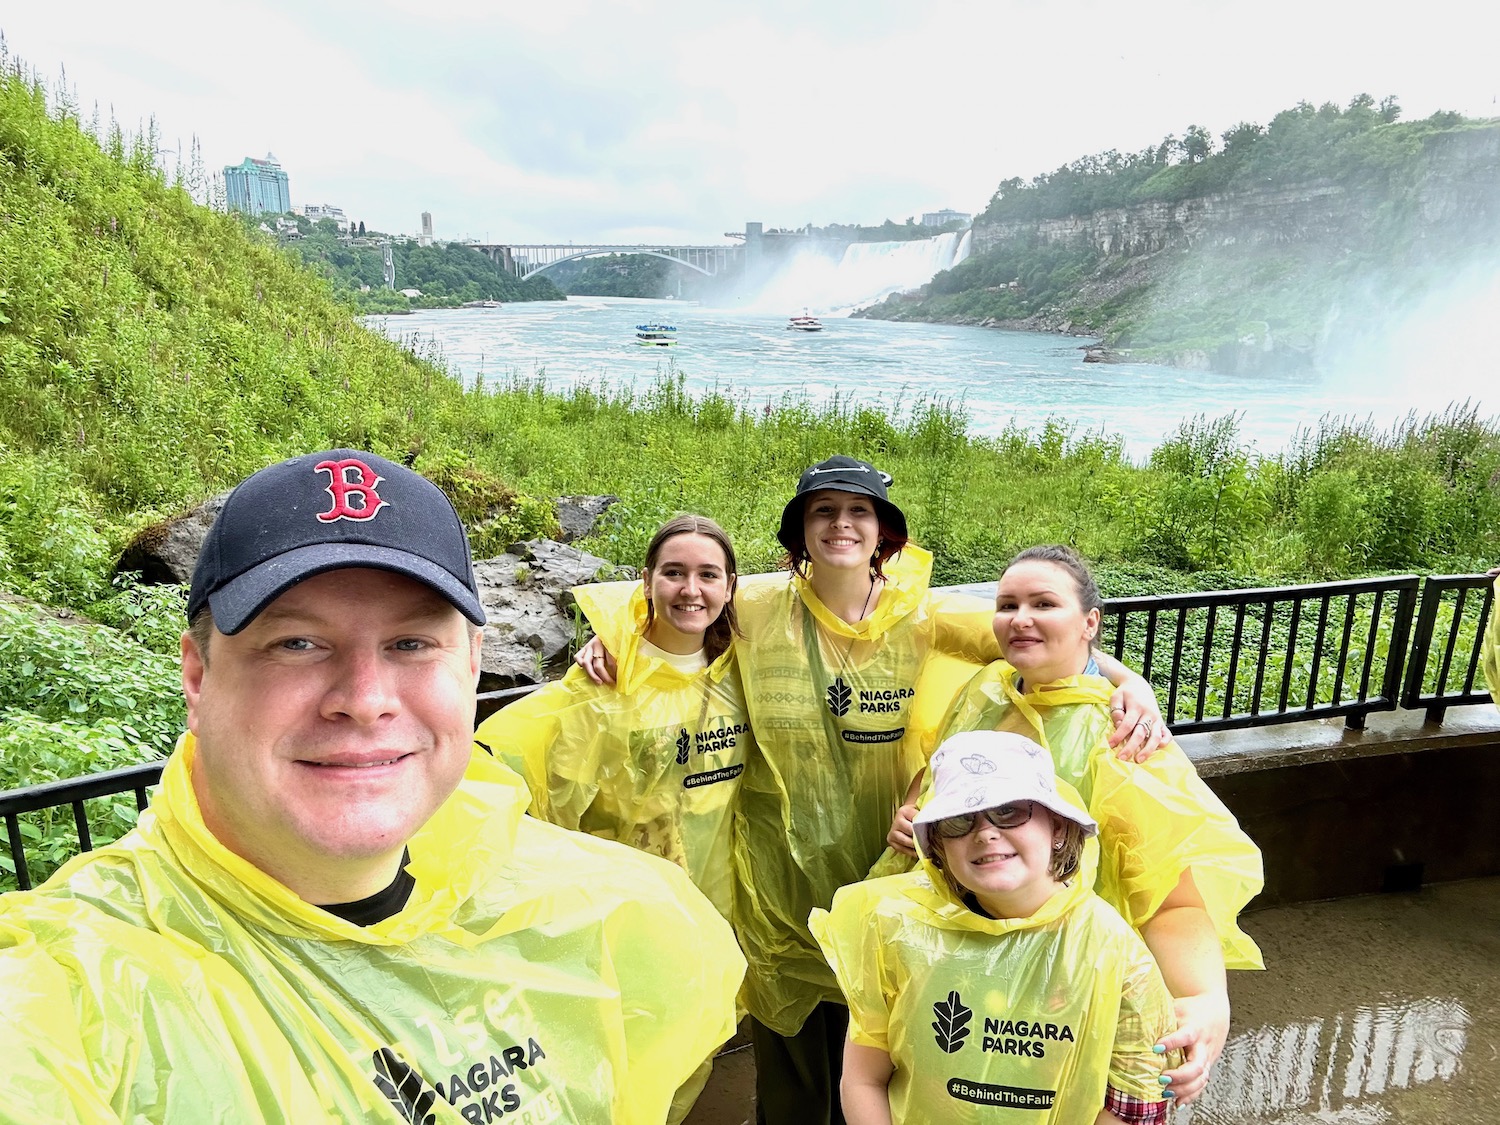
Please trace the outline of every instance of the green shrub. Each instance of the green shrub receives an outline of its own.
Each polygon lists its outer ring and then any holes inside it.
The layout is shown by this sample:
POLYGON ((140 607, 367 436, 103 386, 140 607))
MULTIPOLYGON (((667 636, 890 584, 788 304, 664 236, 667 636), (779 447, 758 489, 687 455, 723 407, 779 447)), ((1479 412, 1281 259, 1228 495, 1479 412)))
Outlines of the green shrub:
MULTIPOLYGON (((0 602, 0 791, 87 775, 158 758, 170 750, 185 720, 177 662, 139 644, 106 627, 62 622, 22 606, 0 602)), ((79 847, 71 810, 65 807, 23 816, 19 822, 33 881, 44 878, 79 847)), ((88 802, 88 821, 96 844, 113 840, 135 823, 135 805, 129 795, 88 802)), ((15 872, 7 850, 0 854, 0 891, 16 887, 15 872)), ((141 616, 154 616, 170 597, 142 599, 151 608, 141 616)))
MULTIPOLYGON (((177 659, 148 649, 105 626, 61 622, 16 605, 0 603, 0 708, 29 712, 41 721, 95 724, 108 720, 128 729, 146 753, 166 754, 186 721, 177 659)), ((0 755, 0 775, 4 788, 31 782, 15 779, 16 759, 0 755)))
POLYGON ((56 470, 33 458, 0 461, 0 584, 35 600, 64 605, 86 605, 108 589, 104 577, 112 560, 107 539, 96 527, 96 518, 89 510, 84 492, 56 470))
POLYGON ((89 615, 156 653, 175 659, 180 651, 180 637, 186 626, 187 587, 178 585, 142 585, 137 574, 119 574, 113 581, 114 593, 88 606, 89 615))

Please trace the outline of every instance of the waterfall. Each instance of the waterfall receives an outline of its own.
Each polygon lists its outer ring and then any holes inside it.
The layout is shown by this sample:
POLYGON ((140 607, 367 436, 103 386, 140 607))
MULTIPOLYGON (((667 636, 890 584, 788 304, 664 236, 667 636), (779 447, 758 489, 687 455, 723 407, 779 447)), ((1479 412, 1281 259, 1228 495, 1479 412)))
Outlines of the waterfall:
POLYGON ((851 243, 837 262, 813 250, 798 251, 767 283, 746 308, 753 311, 799 311, 805 307, 817 315, 842 315, 883 299, 886 295, 922 286, 937 273, 962 261, 969 254, 971 231, 944 233, 928 239, 894 242, 851 243))

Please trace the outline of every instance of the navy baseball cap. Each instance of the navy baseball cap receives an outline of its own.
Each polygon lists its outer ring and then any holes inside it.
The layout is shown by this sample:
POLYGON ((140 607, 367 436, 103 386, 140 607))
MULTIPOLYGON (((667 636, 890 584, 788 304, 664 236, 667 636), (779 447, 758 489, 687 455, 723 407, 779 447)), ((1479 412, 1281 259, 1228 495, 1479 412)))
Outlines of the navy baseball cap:
POLYGON ((435 485, 412 470, 367 452, 339 449, 301 456, 266 467, 242 481, 229 495, 205 538, 192 578, 187 611, 190 621, 206 606, 211 609, 216 628, 227 636, 239 632, 273 600, 300 581, 328 571, 351 567, 377 568, 408 576, 434 589, 475 625, 484 625, 485 613, 477 591, 466 532, 449 498, 435 485))
POLYGON ((893 479, 869 463, 847 456, 837 455, 808 468, 800 476, 794 496, 784 508, 776 537, 790 553, 802 539, 802 522, 807 494, 821 490, 838 490, 872 497, 880 521, 892 532, 904 538, 908 534, 905 514, 889 500, 887 490, 893 479))

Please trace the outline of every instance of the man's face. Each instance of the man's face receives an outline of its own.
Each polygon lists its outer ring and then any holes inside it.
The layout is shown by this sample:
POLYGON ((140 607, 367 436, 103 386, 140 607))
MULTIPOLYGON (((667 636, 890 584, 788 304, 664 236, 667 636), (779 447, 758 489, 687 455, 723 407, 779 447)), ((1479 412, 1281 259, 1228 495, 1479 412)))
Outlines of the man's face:
POLYGON ((206 664, 189 638, 183 640, 183 675, 189 727, 199 742, 194 784, 207 826, 225 846, 304 895, 387 863, 455 789, 470 757, 480 644, 456 609, 428 587, 404 576, 374 569, 354 568, 329 572, 302 582, 270 603, 244 630, 233 636, 214 633, 206 664))

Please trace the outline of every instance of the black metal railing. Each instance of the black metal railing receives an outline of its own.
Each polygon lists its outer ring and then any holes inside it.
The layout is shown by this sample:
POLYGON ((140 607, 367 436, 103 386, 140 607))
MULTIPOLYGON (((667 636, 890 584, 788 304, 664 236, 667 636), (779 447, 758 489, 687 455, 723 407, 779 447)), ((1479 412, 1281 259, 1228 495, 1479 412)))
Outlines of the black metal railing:
POLYGON ((1400 703, 1403 709, 1426 709, 1428 722, 1440 723, 1448 706, 1487 702, 1491 698, 1479 674, 1480 648, 1486 625, 1493 608, 1494 580, 1484 575, 1433 576, 1426 579, 1406 667, 1400 703), (1462 672, 1456 682, 1451 678, 1462 672))
POLYGON ((0 817, 4 820, 15 881, 18 889, 29 889, 32 884, 27 862, 22 816, 70 806, 73 814, 79 852, 91 850, 93 843, 86 801, 134 793, 137 812, 146 808, 149 801, 149 789, 159 782, 164 763, 152 762, 111 770, 80 778, 66 779, 0 793, 0 817))
POLYGON ((476 717, 476 724, 510 703, 536 690, 541 684, 528 684, 505 689, 479 693, 477 698, 476 717))
POLYGON ((1184 734, 1343 716, 1348 727, 1362 730, 1368 713, 1396 709, 1420 579, 1407 575, 1300 586, 1115 599, 1106 603, 1100 644, 1167 692, 1162 710, 1175 733, 1184 734))
MULTIPOLYGON (((1486 702, 1490 695, 1477 681, 1480 643, 1493 605, 1492 580, 1482 575, 1436 576, 1425 579, 1408 575, 1299 586, 1115 599, 1105 604, 1101 644, 1167 692, 1163 710, 1178 735, 1340 717, 1353 729, 1362 729, 1370 712, 1423 708, 1428 722, 1440 723, 1447 707, 1486 702)), ((27 860, 28 817, 71 806, 79 846, 68 853, 93 847, 88 802, 133 793, 137 810, 145 808, 163 765, 152 763, 0 793, 0 818, 4 818, 15 885, 24 890, 33 884, 27 860)), ((537 687, 527 685, 479 694, 478 714, 481 719, 537 687)), ((8 885, 5 856, 0 852, 0 890, 8 885)), ((48 862, 56 863, 56 840, 48 862)))

